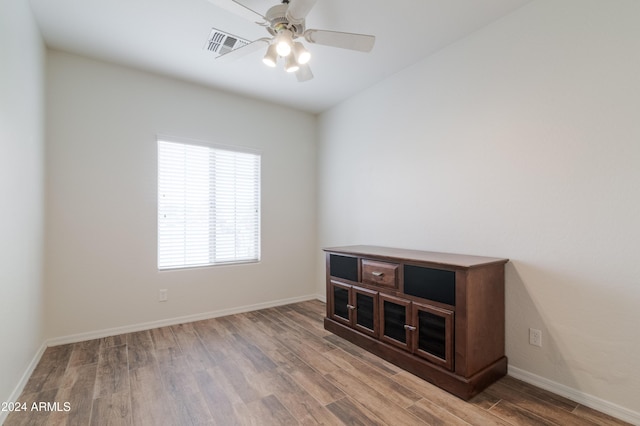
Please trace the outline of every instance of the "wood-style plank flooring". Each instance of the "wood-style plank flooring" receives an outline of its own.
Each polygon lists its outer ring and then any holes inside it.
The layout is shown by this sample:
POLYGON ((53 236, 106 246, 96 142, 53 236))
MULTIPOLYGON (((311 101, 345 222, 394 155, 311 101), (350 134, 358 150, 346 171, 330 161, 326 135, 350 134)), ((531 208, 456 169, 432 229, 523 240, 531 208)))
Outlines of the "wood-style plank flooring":
POLYGON ((31 408, 33 401, 57 403, 58 410, 29 411, 10 413, 5 425, 214 425, 460 425, 619 425, 625 423, 566 399, 508 377, 504 378, 470 401, 465 402, 325 331, 322 324, 325 305, 317 300, 275 308, 48 348, 19 398, 31 408))

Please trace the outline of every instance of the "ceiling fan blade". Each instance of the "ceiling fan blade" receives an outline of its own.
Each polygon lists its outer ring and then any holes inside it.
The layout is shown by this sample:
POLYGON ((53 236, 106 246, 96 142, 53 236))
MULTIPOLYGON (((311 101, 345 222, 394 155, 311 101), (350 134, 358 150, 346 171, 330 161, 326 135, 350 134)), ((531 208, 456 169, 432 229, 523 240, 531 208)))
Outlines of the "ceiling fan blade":
POLYGON ((300 67, 296 73, 295 72, 298 82, 303 82, 308 81, 314 78, 313 74, 308 64, 303 64, 305 65, 300 65, 300 67))
POLYGON ((248 6, 247 6, 243 0, 232 0, 232 1, 240 6, 256 15, 256 16, 261 18, 264 21, 266 21, 266 18, 260 13, 252 9, 248 6))
POLYGON ((308 42, 335 47, 359 51, 366 52, 370 52, 375 44, 375 36, 362 34, 349 33, 311 29, 304 32, 304 37, 308 42))
POLYGON ((225 54, 221 55, 216 58, 216 61, 225 62, 229 62, 240 58, 246 55, 254 52, 264 47, 269 44, 269 38, 261 38, 239 48, 233 50, 225 54))
POLYGON ((289 22, 294 24, 302 22, 306 17, 310 11, 314 6, 318 0, 290 0, 290 2, 286 13, 286 17, 289 22))

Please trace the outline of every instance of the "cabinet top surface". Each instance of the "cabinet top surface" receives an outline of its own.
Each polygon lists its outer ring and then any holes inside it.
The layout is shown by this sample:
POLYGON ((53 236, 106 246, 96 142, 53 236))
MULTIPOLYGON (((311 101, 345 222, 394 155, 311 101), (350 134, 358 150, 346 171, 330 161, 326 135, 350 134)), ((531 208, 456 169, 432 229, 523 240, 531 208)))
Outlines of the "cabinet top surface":
POLYGON ((499 263, 507 263, 509 259, 468 255, 424 251, 364 245, 355 245, 351 246, 324 248, 324 252, 353 255, 367 257, 377 257, 397 261, 406 261, 423 262, 440 265, 466 268, 470 268, 499 263))

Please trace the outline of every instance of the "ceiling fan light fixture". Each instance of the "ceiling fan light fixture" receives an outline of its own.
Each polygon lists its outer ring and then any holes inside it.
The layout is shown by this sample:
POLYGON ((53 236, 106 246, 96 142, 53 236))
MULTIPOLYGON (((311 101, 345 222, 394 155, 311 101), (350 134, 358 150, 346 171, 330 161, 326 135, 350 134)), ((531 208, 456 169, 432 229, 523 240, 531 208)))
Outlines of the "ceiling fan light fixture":
POLYGON ((271 44, 270 44, 264 57, 263 58, 263 63, 268 66, 271 67, 275 67, 277 63, 278 54, 276 45, 273 43, 271 44))
MULTIPOLYGON (((266 28, 269 36, 249 42, 233 36, 221 34, 226 37, 223 41, 214 36, 219 33, 218 29, 208 41, 207 49, 215 52, 224 48, 226 52, 217 56, 222 61, 233 60, 256 51, 263 49, 268 45, 262 62, 269 67, 276 67, 280 56, 284 59, 284 67, 286 72, 295 74, 298 82, 310 81, 314 77, 308 65, 312 54, 305 48, 308 43, 363 52, 370 52, 375 45, 375 36, 371 35, 306 28, 306 17, 314 6, 320 0, 277 0, 280 4, 270 7, 264 16, 253 9, 253 5, 257 0, 231 0, 257 17, 261 18, 260 22, 255 23, 266 28), (228 40, 236 40, 229 44, 228 40), (238 47, 239 40, 242 45, 238 47)), ((209 0, 215 2, 227 2, 230 0, 209 0)), ((275 0, 260 0, 262 2, 275 0)))
POLYGON ((283 30, 275 37, 274 42, 276 46, 278 54, 283 57, 288 57, 291 53, 293 42, 292 32, 289 30, 283 30))
POLYGON ((290 55, 285 58, 285 71, 289 73, 292 73, 298 71, 300 67, 299 63, 295 60, 295 55, 290 55))
POLYGON ((304 47, 302 43, 298 42, 295 42, 294 45, 293 51, 295 56, 298 63, 298 64, 303 65, 309 62, 309 61, 311 57, 310 52, 304 47))

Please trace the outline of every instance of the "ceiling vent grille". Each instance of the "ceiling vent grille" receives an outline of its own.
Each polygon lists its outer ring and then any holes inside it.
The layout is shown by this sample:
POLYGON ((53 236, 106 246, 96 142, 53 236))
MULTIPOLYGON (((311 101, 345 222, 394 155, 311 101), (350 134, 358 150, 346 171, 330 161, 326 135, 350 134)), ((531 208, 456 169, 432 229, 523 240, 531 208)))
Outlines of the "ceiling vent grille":
POLYGON ((216 54, 216 58, 233 50, 244 46, 250 43, 249 41, 230 34, 226 33, 214 28, 212 28, 206 44, 205 49, 216 54))

